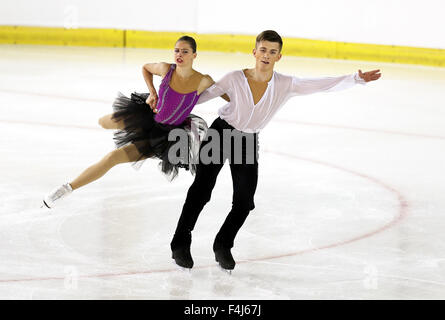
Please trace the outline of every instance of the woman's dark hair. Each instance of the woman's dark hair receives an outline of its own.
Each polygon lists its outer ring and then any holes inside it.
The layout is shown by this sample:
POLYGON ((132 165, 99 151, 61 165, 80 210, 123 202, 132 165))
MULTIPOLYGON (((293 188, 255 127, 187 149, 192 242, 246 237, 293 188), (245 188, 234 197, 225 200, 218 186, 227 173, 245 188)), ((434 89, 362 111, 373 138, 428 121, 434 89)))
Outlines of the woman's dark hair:
POLYGON ((279 43, 279 45, 280 51, 281 51, 283 44, 283 42, 281 36, 275 31, 271 30, 267 30, 262 32, 257 36, 256 40, 256 44, 257 46, 260 41, 263 41, 275 42, 279 43))
POLYGON ((182 41, 187 42, 191 47, 193 51, 193 53, 196 53, 197 47, 196 41, 192 37, 185 35, 178 39, 177 42, 182 41))

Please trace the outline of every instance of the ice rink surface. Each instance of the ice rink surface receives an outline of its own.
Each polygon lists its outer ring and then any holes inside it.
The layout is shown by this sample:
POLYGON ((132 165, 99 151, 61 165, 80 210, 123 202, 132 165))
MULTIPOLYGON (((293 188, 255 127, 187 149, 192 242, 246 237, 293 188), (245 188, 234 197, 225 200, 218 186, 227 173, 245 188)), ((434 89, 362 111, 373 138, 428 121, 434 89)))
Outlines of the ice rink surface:
MULTIPOLYGON (((115 167, 101 179, 76 191, 53 210, 40 208, 43 195, 55 187, 69 181, 114 148, 112 133, 99 127, 97 118, 111 112, 111 105, 118 91, 128 95, 134 91, 147 92, 141 71, 142 64, 149 62, 173 61, 173 50, 2 45, 0 51, 0 299, 445 299, 445 184, 443 166, 445 160, 445 68, 290 57, 285 57, 275 66, 278 72, 304 77, 333 76, 381 68, 382 79, 344 91, 292 98, 260 134, 260 162, 256 206, 238 235, 232 252, 238 264, 231 276, 222 272, 215 263, 212 250, 213 239, 230 209, 232 190, 229 166, 225 166, 219 177, 211 201, 204 209, 193 233, 192 254, 196 263, 191 272, 179 270, 172 262, 169 246, 192 176, 184 171, 170 184, 157 168, 157 161, 147 160, 138 171, 126 163, 115 167)), ((217 80, 228 71, 255 66, 252 55, 199 52, 194 67, 217 80)), ((224 100, 216 99, 196 107, 193 112, 212 122, 224 100)))

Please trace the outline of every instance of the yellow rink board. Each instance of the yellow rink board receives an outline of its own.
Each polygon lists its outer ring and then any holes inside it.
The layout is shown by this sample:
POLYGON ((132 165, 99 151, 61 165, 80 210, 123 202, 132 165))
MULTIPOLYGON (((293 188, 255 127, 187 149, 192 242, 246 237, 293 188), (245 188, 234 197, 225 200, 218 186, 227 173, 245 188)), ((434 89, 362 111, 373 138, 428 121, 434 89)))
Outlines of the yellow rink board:
MULTIPOLYGON (((0 26, 0 44, 25 44, 48 45, 108 47, 149 48, 170 49, 179 37, 186 34, 195 38, 198 44, 198 50, 203 51, 236 52, 250 53, 254 45, 255 36, 222 34, 202 34, 175 32, 157 32, 130 30, 83 28, 73 29, 50 27, 7 26, 0 26)), ((414 64, 445 67, 445 49, 418 48, 414 47, 353 43, 293 38, 284 38, 283 55, 325 58, 414 64)))

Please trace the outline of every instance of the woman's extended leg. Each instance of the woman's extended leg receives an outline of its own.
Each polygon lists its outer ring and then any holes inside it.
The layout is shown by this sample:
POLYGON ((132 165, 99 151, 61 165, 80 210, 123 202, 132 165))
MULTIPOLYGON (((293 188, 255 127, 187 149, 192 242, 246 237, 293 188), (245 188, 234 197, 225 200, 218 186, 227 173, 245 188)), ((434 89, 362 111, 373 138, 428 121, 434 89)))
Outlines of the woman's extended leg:
POLYGON ((114 166, 121 163, 132 162, 143 159, 143 158, 134 144, 131 144, 114 150, 109 153, 98 162, 85 170, 74 180, 70 183, 67 183, 55 189, 44 197, 43 202, 46 207, 51 208, 54 206, 54 202, 70 194, 73 190, 77 189, 98 179, 101 177, 114 166))
POLYGON ((122 163, 133 162, 139 160, 141 155, 134 144, 131 144, 126 146, 116 149, 112 151, 105 156, 98 162, 84 170, 77 178, 73 180, 70 184, 73 190, 75 190, 100 178, 113 167, 118 164, 122 163))
POLYGON ((124 129, 125 126, 123 120, 119 121, 115 121, 112 117, 113 115, 111 114, 109 114, 99 118, 98 122, 100 126, 101 126, 105 129, 124 129))

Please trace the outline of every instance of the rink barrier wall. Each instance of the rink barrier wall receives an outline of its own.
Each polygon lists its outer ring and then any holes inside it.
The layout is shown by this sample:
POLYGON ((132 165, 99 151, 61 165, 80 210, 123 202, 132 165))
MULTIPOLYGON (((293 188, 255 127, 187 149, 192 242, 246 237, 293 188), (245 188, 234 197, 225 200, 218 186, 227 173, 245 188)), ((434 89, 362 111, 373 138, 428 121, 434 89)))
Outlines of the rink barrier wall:
MULTIPOLYGON (((170 49, 178 38, 186 34, 195 38, 198 44, 198 50, 205 51, 232 52, 251 53, 254 46, 255 36, 245 35, 213 34, 199 34, 188 32, 157 32, 130 30, 86 28, 70 29, 54 27, 4 26, 0 26, 0 44, 24 44, 47 45, 76 46, 109 47, 148 48, 170 49)), ((293 38, 284 38, 283 55, 294 56, 382 62, 386 62, 445 67, 445 49, 421 48, 414 47, 340 42, 293 38)))

